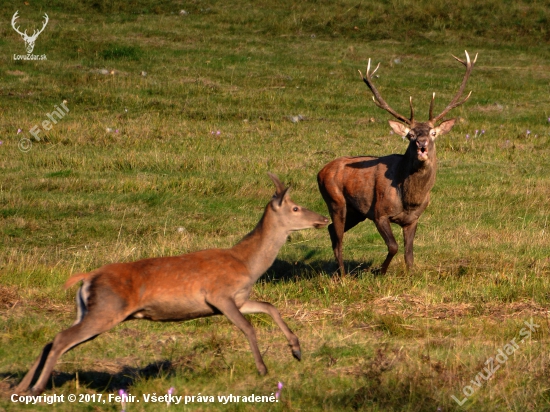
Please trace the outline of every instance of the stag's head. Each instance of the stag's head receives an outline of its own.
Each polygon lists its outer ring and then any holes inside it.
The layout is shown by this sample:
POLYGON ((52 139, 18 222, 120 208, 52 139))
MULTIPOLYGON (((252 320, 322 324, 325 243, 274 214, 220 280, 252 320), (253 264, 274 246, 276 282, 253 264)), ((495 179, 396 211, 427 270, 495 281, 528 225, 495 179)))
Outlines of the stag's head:
POLYGON ((452 109, 464 103, 470 97, 471 91, 464 99, 460 100, 471 72, 477 59, 477 54, 472 62, 466 50, 466 60, 464 61, 454 56, 453 57, 467 68, 461 86, 453 99, 441 113, 434 117, 433 112, 435 97, 435 93, 433 93, 429 111, 429 120, 425 122, 419 122, 414 119, 414 111, 411 97, 409 102, 411 114, 409 118, 405 117, 394 110, 386 103, 372 82, 372 76, 378 69, 380 64, 370 73, 370 59, 369 59, 365 77, 360 73, 363 80, 373 93, 373 101, 379 107, 387 111, 400 121, 399 122, 390 120, 389 123, 394 132, 409 139, 409 148, 408 153, 412 154, 416 154, 416 160, 423 162, 429 162, 435 158, 435 139, 440 135, 446 134, 451 130, 455 123, 456 119, 452 119, 440 122, 441 119, 452 109))
POLYGON ((32 54, 35 44, 35 42, 39 34, 43 31, 47 24, 49 20, 49 18, 47 14, 44 15, 44 21, 41 29, 37 31, 34 29, 32 36, 27 35, 27 31, 21 32, 17 26, 16 28, 16 21, 18 17, 18 10, 13 15, 11 23, 14 30, 20 35, 21 35, 25 43, 26 50, 28 54, 32 54))

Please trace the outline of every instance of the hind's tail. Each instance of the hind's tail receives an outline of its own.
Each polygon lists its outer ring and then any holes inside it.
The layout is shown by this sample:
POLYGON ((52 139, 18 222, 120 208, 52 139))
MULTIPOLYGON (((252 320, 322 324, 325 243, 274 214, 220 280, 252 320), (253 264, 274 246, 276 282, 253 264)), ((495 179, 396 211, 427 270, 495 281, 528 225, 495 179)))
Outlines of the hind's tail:
POLYGON ((64 289, 68 289, 69 288, 76 283, 81 280, 83 280, 96 272, 90 272, 88 273, 80 273, 74 274, 66 281, 64 285, 64 289))

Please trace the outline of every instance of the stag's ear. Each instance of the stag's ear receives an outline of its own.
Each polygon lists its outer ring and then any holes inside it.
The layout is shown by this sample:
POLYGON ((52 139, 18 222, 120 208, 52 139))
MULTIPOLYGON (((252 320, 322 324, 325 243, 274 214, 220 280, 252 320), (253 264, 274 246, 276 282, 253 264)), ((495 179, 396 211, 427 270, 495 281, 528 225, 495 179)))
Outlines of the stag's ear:
POLYGON ((393 131, 399 135, 404 137, 405 136, 409 133, 410 129, 405 125, 399 122, 398 122, 390 120, 388 122, 393 131))
POLYGON ((456 121, 456 117, 455 119, 451 119, 443 122, 438 126, 436 128, 437 135, 442 135, 447 133, 451 130, 454 125, 456 121))

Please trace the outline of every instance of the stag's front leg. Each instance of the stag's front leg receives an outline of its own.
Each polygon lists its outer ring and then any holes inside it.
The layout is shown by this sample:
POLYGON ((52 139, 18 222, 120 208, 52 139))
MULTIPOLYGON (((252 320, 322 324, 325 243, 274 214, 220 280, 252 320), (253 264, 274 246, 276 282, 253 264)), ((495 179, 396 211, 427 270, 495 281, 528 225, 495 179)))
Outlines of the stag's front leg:
POLYGON ((390 221, 387 217, 383 217, 376 220, 375 221, 376 226, 380 234, 384 240, 387 246, 388 250, 387 256, 380 269, 380 274, 385 274, 388 268, 391 261, 395 255, 398 251, 398 245, 392 232, 391 227, 390 221))
POLYGON ((403 226, 403 230, 405 249, 405 261, 407 268, 407 270, 411 270, 413 266, 414 262, 413 249, 413 244, 417 226, 419 220, 417 220, 407 226, 403 226))

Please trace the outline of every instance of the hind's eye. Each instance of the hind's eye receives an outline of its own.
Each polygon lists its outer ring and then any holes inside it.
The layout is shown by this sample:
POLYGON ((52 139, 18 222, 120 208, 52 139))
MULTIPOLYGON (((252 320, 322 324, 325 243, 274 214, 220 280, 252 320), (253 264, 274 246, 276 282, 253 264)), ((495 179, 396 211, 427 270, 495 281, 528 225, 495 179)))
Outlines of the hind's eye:
POLYGON ((436 136, 436 131, 435 130, 431 132, 432 137, 433 136, 436 136))
POLYGON ((296 212, 300 209, 299 208, 295 206, 293 209, 294 212, 296 212))

